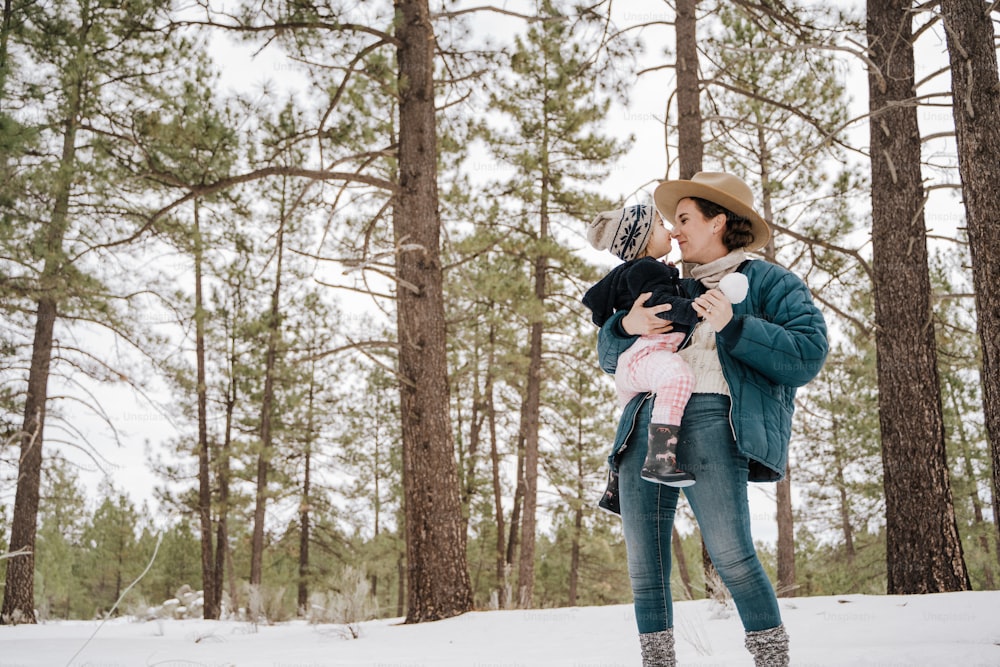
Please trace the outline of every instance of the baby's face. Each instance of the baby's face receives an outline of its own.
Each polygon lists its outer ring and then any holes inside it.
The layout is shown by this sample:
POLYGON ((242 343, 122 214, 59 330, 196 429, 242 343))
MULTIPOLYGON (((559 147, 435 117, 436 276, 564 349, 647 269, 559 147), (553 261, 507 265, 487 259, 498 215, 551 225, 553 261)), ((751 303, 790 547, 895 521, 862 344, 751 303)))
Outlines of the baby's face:
POLYGON ((662 258, 669 254, 672 249, 672 242, 670 233, 666 227, 662 218, 657 211, 654 215, 653 224, 646 251, 648 256, 658 259, 662 258))

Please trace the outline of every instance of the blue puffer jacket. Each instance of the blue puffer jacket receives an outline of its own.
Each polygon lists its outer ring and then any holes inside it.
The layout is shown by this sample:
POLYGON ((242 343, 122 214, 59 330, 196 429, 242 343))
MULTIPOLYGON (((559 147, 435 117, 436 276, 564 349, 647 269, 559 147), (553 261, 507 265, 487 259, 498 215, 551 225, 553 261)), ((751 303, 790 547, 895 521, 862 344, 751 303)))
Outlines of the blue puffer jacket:
MULTIPOLYGON (((750 482, 779 481, 785 474, 796 388, 814 379, 822 367, 828 351, 827 329, 823 316, 814 304, 810 292, 800 278, 782 267, 764 261, 755 260, 744 263, 739 270, 748 277, 749 291, 745 300, 733 306, 734 317, 724 329, 716 334, 717 349, 732 401, 730 419, 739 451, 750 460, 750 482)), ((625 334, 620 322, 627 312, 617 313, 601 328, 598 341, 599 362, 605 372, 614 373, 619 355, 638 337, 625 334)), ((651 410, 650 394, 641 394, 632 399, 623 411, 609 463, 617 470, 617 457, 634 429, 639 410, 651 410)), ((686 278, 682 283, 689 296, 694 298, 707 291, 699 282, 686 278)), ((647 413, 640 422, 648 423, 647 413)))

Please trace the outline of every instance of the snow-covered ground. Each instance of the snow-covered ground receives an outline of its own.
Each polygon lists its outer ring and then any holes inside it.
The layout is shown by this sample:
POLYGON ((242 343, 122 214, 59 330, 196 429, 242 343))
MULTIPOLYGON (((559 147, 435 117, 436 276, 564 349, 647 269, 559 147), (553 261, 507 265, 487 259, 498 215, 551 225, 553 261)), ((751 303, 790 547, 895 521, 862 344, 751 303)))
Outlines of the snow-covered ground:
MULTIPOLYGON (((641 665, 631 605, 540 610, 476 612, 434 623, 401 626, 398 619, 362 623, 360 639, 344 639, 344 627, 293 622, 255 628, 243 622, 191 620, 135 622, 123 619, 106 622, 55 622, 33 626, 0 626, 0 667, 56 666, 91 667, 226 667, 230 666, 303 667, 363 666, 368 667, 527 667, 532 666, 621 667, 641 665)), ((780 601, 792 642, 792 664, 799 666, 839 665, 984 667, 1000 665, 1000 591, 912 596, 842 596, 784 599, 780 601)), ((682 665, 753 665, 742 645, 743 633, 737 615, 708 600, 676 603, 678 658, 682 665)))

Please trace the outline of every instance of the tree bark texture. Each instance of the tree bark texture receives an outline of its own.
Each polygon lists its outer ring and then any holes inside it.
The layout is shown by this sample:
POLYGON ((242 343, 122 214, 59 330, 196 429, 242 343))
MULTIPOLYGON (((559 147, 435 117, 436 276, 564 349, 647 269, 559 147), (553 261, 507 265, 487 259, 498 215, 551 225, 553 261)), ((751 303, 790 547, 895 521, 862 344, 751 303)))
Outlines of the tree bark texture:
POLYGON ((942 408, 931 303, 920 159, 920 140, 915 99, 911 3, 907 0, 869 0, 867 22, 868 45, 871 62, 868 74, 871 113, 870 138, 872 170, 872 236, 879 409, 886 507, 888 594, 918 594, 969 589, 969 581, 957 527, 945 448, 942 408))
MULTIPOLYGON (((529 339, 529 361, 525 395, 523 399, 521 425, 524 444, 524 490, 518 575, 519 603, 521 608, 531 608, 533 596, 537 501, 542 360, 543 321, 531 323, 529 339)), ((535 259, 534 273, 535 279, 535 297, 539 304, 543 304, 545 299, 547 260, 543 255, 535 259)), ((547 237, 547 226, 546 215, 543 210, 542 216, 543 220, 540 238, 543 243, 547 237)))
POLYGON ((844 552, 848 563, 852 565, 855 557, 855 549, 853 539, 853 529, 850 516, 850 507, 851 499, 848 494, 843 465, 838 456, 835 472, 835 487, 837 491, 840 524, 843 537, 844 552))
POLYGON ((672 530, 672 534, 671 539, 673 555, 676 561, 683 588, 686 596, 685 599, 689 600, 694 599, 689 570, 687 565, 686 556, 684 555, 681 537, 675 525, 672 530))
POLYGON ((498 608, 505 609, 508 603, 506 596, 507 581, 505 551, 505 525, 503 505, 503 492, 500 477, 500 459, 498 450, 495 399, 494 394, 493 374, 495 366, 495 328, 491 322, 489 337, 489 363, 485 389, 487 416, 490 435, 490 453, 492 485, 497 534, 496 539, 496 582, 498 598, 498 608))
POLYGON ((276 254, 277 258, 275 284, 271 300, 268 327, 268 341, 265 358, 265 375, 261 408, 260 437, 260 450, 258 454, 254 518, 254 522, 251 545, 251 561, 250 586, 259 586, 262 582, 262 573, 268 482, 272 451, 272 422, 275 391, 274 387, 277 361, 277 349, 280 337, 281 318, 280 307, 284 230, 284 219, 278 229, 276 254))
MULTIPOLYGON (((777 594, 783 597, 794 597, 797 586, 795 564, 794 519, 792 504, 791 483, 791 463, 787 467, 786 478, 776 484, 777 564, 777 594)), ((755 112, 761 192, 760 198, 763 213, 765 220, 774 220, 774 214, 770 183, 772 170, 771 153, 764 127, 766 121, 758 108, 755 112)), ((762 250, 767 262, 776 263, 776 249, 773 235, 762 250)))
POLYGON ((702 118, 700 110, 699 65, 697 45, 696 20, 697 0, 677 0, 675 25, 677 54, 676 58, 678 129, 678 152, 679 178, 688 179, 701 170, 703 161, 702 118))
MULTIPOLYGON (((678 124, 678 162, 680 179, 689 179, 703 168, 704 145, 702 137, 702 118, 700 106, 700 90, 697 42, 697 29, 696 12, 698 0, 678 0, 676 8, 675 35, 677 52, 676 59, 678 124)), ((702 541, 702 557, 706 594, 711 598, 718 577, 706 547, 702 541)), ((670 225, 674 221, 665 221, 670 225)))
POLYGON ((205 349, 205 316, 203 304, 203 274, 202 270, 203 250, 197 199, 194 210, 194 226, 195 310, 198 441, 198 510, 199 514, 203 595, 204 599, 203 619, 219 619, 221 609, 219 594, 221 590, 215 583, 216 576, 213 550, 212 495, 210 473, 211 458, 207 424, 207 391, 205 349))
MULTIPOLYGON (((235 378, 238 355, 236 348, 235 335, 231 334, 228 341, 228 384, 225 402, 225 421, 222 448, 216 460, 216 473, 219 485, 218 508, 215 554, 215 573, 216 599, 221 602, 228 567, 230 604, 234 608, 238 608, 238 601, 231 555, 228 538, 228 516, 230 489, 230 462, 234 412, 238 397, 238 390, 235 378)), ((234 298, 233 313, 240 309, 234 298)))
POLYGON ((791 497, 791 468, 789 465, 786 478, 776 484, 776 490, 777 524, 778 528, 777 547, 777 594, 781 597, 795 597, 797 588, 795 564, 794 525, 791 497))
POLYGON ((993 506, 994 526, 1000 536, 1000 472, 1000 227, 997 223, 1000 210, 1000 87, 993 23, 982 0, 943 0, 941 6, 950 57, 954 115, 959 161, 972 263, 978 331, 982 349, 981 377, 985 422, 992 460, 993 506))
POLYGON ((435 42, 427 0, 396 0, 399 81, 399 187, 393 217, 394 233, 398 251, 396 263, 399 352, 407 569, 407 623, 433 621, 470 611, 473 605, 450 419, 443 276, 440 254, 440 219, 438 210, 436 121, 433 82, 435 42))
MULTIPOLYGON (((43 435, 46 414, 48 381, 51 365, 55 325, 58 315, 58 296, 62 290, 62 269, 66 260, 63 245, 69 223, 69 205, 75 170, 76 142, 82 98, 82 83, 67 85, 68 95, 64 132, 51 219, 41 232, 39 241, 45 252, 45 262, 41 276, 32 351, 21 434, 17 482, 11 525, 9 552, 27 552, 8 560, 2 608, 0 608, 0 624, 15 622, 34 623, 34 591, 35 547, 41 478, 43 435)), ((85 59, 82 48, 77 59, 85 59)))
POLYGON ((581 505, 574 510, 574 522, 573 535, 571 547, 569 580, 568 591, 568 598, 567 602, 570 607, 576 606, 581 558, 581 536, 583 532, 583 509, 581 505))
POLYGON ((9 551, 15 553, 24 550, 24 554, 8 559, 0 624, 17 623, 35 623, 34 606, 34 578, 36 531, 40 492, 43 435, 47 397, 47 386, 52 354, 54 326, 57 316, 56 302, 49 298, 38 302, 31 364, 29 375, 21 439, 17 481, 9 551))
POLYGON ((311 527, 311 448, 307 446, 304 462, 304 476, 300 514, 299 556, 298 605, 300 610, 308 610, 309 597, 308 582, 310 563, 310 554, 309 549, 311 537, 310 533, 311 527))

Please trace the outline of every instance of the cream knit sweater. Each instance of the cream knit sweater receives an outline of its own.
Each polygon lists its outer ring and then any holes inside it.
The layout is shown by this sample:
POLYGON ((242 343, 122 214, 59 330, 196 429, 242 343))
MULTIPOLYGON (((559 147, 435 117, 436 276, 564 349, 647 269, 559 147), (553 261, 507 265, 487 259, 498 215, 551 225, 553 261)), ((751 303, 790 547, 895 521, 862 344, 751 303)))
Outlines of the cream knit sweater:
MULTIPOLYGON (((730 395, 729 387, 724 377, 716 346, 716 332, 705 322, 701 322, 695 328, 687 346, 678 353, 690 367, 694 375, 695 381, 693 393, 705 393, 730 395)), ((716 288, 723 276, 734 271, 746 258, 743 249, 731 251, 724 257, 707 264, 694 266, 690 272, 691 277, 698 280, 708 289, 716 288)))
POLYGON ((715 332, 706 322, 701 322, 696 327, 687 346, 678 352, 682 359, 691 367, 695 380, 693 393, 708 393, 730 395, 728 385, 723 374, 716 347, 716 337, 715 332))

